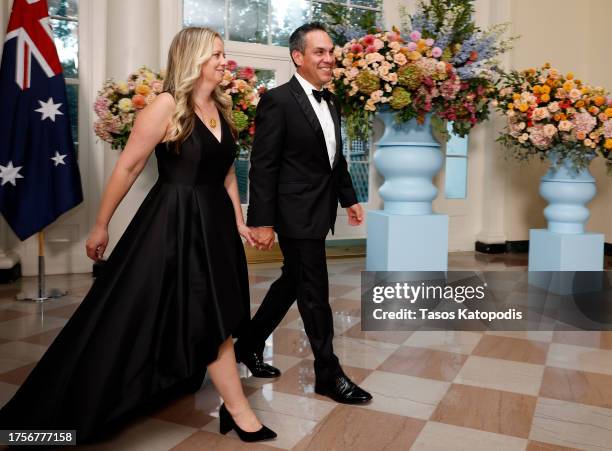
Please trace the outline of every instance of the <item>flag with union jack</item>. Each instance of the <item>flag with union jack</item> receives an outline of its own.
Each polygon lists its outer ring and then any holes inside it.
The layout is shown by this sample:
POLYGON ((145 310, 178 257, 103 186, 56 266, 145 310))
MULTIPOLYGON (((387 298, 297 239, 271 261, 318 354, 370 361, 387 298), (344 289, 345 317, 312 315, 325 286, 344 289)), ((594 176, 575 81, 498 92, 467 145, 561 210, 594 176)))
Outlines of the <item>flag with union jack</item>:
POLYGON ((65 82, 49 22, 47 0, 14 0, 5 40, 0 68, 0 211, 18 237, 23 240, 55 221, 60 215, 81 203, 83 198, 80 177, 71 133, 65 82))

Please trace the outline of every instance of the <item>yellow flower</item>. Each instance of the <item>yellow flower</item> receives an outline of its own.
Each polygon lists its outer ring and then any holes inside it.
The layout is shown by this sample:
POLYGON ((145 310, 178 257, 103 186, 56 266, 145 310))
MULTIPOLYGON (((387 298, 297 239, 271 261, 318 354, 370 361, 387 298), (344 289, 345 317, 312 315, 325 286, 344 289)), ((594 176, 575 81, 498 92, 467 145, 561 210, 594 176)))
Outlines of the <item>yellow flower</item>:
POLYGON ((130 112, 132 109, 132 100, 129 98, 122 98, 118 103, 118 108, 123 112, 130 112))
POLYGON ((513 96, 513 100, 519 100, 521 98, 520 94, 516 93, 514 93, 513 96))
POLYGON ((519 110, 522 112, 526 112, 529 108, 528 104, 523 102, 518 105, 519 110))
POLYGON ((140 94, 146 97, 150 92, 150 87, 144 84, 139 84, 141 85, 136 86, 135 91, 138 94, 140 94))
POLYGON ((542 92, 541 89, 542 87, 539 85, 537 85, 533 87, 533 93, 536 94, 540 94, 542 92))
POLYGON ((512 103, 508 103, 507 107, 509 110, 513 110, 514 108, 514 104, 512 103))
POLYGON ((585 104, 583 100, 578 100, 580 101, 576 102, 575 107, 578 108, 582 108, 586 105, 585 104))
POLYGON ((563 85, 563 89, 568 92, 570 92, 574 87, 574 83, 571 81, 566 81, 563 85))
POLYGON ((117 83, 117 88, 120 93, 126 95, 129 93, 129 88, 128 83, 124 81, 121 81, 117 83))
POLYGON ((546 102, 550 101, 550 97, 549 94, 544 94, 541 96, 541 100, 545 102, 546 102))
POLYGON ((568 72, 570 73, 567 73, 566 78, 567 80, 571 80, 574 79, 574 74, 572 72, 568 72))
POLYGON ((551 90, 550 86, 548 85, 543 85, 541 91, 545 94, 550 94, 551 90))
POLYGON ((609 150, 612 149, 612 138, 608 138, 605 140, 604 147, 609 150))
POLYGON ((605 109, 605 113, 608 118, 612 118, 612 107, 605 109))

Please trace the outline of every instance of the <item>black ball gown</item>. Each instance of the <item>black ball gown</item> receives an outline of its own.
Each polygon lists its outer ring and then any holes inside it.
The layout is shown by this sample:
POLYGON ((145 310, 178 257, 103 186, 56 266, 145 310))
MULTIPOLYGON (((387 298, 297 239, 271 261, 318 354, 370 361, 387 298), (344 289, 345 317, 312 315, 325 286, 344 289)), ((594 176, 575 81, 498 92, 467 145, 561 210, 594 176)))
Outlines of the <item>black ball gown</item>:
POLYGON ((219 347, 230 335, 237 336, 250 317, 247 266, 242 242, 238 233, 232 203, 224 187, 224 179, 235 158, 235 144, 228 125, 221 116, 222 138, 220 143, 196 115, 193 133, 182 145, 179 154, 161 143, 155 149, 160 177, 149 193, 110 256, 103 274, 98 277, 81 304, 15 395, 0 412, 0 430, 33 429, 77 429, 76 442, 86 441, 115 428, 144 407, 184 392, 197 390, 203 382, 207 365, 216 359, 219 347))

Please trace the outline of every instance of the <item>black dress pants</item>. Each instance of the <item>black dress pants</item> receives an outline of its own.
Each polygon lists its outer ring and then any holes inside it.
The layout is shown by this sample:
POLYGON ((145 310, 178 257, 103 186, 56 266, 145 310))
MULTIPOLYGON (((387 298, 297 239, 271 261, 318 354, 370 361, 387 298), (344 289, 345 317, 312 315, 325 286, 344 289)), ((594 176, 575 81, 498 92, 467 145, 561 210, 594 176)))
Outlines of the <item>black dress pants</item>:
POLYGON ((293 303, 297 299, 298 307, 315 359, 314 367, 318 382, 326 382, 335 376, 340 369, 338 358, 334 354, 332 341, 334 336, 332 311, 329 304, 329 288, 325 249, 325 239, 296 239, 278 235, 279 242, 284 258, 281 276, 273 283, 247 328, 239 337, 237 348, 259 352, 263 351, 266 339, 280 323, 293 303))

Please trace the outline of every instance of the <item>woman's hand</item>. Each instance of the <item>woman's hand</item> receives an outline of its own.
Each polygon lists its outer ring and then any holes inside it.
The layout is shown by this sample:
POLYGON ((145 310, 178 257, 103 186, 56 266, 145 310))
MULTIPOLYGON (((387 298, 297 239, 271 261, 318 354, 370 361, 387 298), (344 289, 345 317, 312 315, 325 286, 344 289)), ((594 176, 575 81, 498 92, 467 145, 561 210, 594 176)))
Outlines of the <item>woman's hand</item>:
POLYGON ((88 257, 95 261, 101 260, 109 241, 108 231, 106 227, 99 226, 95 226, 91 231, 86 243, 86 252, 88 257))
POLYGON ((247 241, 250 246, 255 247, 256 244, 254 240, 252 231, 246 224, 242 223, 241 224, 237 224, 238 231, 241 237, 242 237, 247 241))

